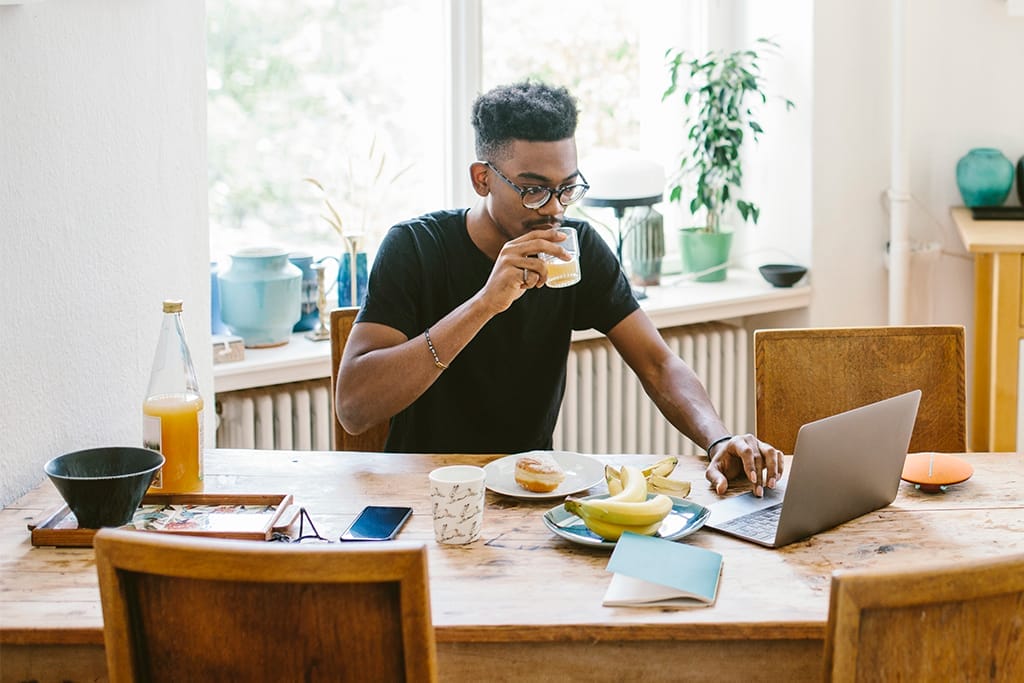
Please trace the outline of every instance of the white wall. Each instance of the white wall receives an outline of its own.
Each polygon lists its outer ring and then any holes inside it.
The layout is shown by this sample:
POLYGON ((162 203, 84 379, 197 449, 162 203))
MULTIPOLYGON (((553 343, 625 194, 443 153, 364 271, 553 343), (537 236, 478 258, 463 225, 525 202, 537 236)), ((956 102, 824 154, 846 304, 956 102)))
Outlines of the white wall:
MULTIPOLYGON (((912 202, 910 225, 912 237, 922 243, 939 241, 943 252, 932 267, 926 258, 915 258, 909 310, 913 322, 960 323, 973 327, 973 267, 961 244, 949 214, 950 206, 962 204, 955 182, 955 162, 973 146, 995 146, 1015 160, 1024 154, 1024 89, 1020 88, 1024 51, 1024 17, 1009 17, 1004 0, 907 0, 907 72, 905 90, 912 202)), ((815 3, 814 118, 814 302, 811 313, 813 324, 873 324, 887 321, 887 276, 882 257, 888 234, 888 217, 879 200, 889 184, 891 11, 890 0, 824 0, 815 3)))
MULTIPOLYGON (((788 141, 750 182, 758 184, 760 200, 765 204, 762 225, 748 230, 748 241, 759 245, 788 244, 798 257, 805 240, 810 251, 810 279, 815 290, 807 316, 763 316, 753 326, 792 325, 874 325, 888 322, 888 278, 884 255, 890 223, 883 196, 890 184, 892 0, 774 0, 770 2, 748 1, 743 36, 775 35, 789 54, 791 45, 801 46, 802 17, 812 16, 811 102, 800 101, 801 87, 783 93, 814 112, 809 123, 810 177, 789 168, 793 154, 801 154, 800 144, 788 141), (805 195, 810 198, 807 233, 798 213, 790 228, 777 224, 778 198, 798 204, 805 195)), ((940 243, 940 251, 912 257, 908 314, 910 323, 965 324, 969 350, 973 347, 973 261, 961 244, 948 209, 962 203, 955 182, 955 162, 973 146, 996 146, 1014 161, 1024 155, 1024 90, 1020 87, 1024 53, 1024 17, 1010 17, 1005 0, 906 0, 906 63, 905 91, 911 195, 910 232, 917 244, 940 243)), ((782 81, 799 87, 799 74, 785 73, 782 81)), ((791 136, 792 120, 782 119, 782 137, 791 136)), ((780 130, 780 123, 773 120, 771 136, 780 130)), ((973 366, 968 364, 968 381, 973 383, 973 366)), ((1019 203, 1014 192, 1008 203, 1019 203)))
POLYGON ((178 0, 44 0, 22 5, 0 6, 0 246, 0 345, 3 385, 0 395, 0 506, 10 503, 43 480, 43 462, 64 451, 105 444, 141 444, 141 409, 161 318, 161 300, 171 297, 184 299, 186 329, 208 405, 207 426, 212 427, 213 380, 209 348, 209 260, 206 189, 205 12, 203 3, 178 0))
MULTIPOLYGON (((964 324, 967 328, 969 393, 973 382, 973 260, 963 248, 949 214, 949 207, 962 204, 955 181, 955 162, 973 146, 996 146, 1014 161, 1024 154, 1024 89, 1020 88, 1024 51, 1024 17, 1009 17, 1004 0, 906 0, 906 80, 905 87, 911 202, 909 226, 912 238, 922 243, 939 242, 942 252, 912 258, 908 314, 910 323, 964 324)), ((881 258, 888 235, 888 217, 880 204, 880 195, 889 185, 890 95, 890 2, 886 0, 831 0, 815 2, 815 109, 813 194, 814 238, 813 253, 814 293, 809 322, 816 325, 883 324, 888 319, 887 274, 881 258)), ((1018 203, 1014 192, 1009 203, 1018 203)))

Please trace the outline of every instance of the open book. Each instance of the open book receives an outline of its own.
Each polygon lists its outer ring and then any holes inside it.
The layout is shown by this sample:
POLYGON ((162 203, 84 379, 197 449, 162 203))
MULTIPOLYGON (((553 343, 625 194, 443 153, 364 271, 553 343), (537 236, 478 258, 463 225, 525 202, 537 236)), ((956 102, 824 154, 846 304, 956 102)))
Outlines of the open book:
POLYGON ((723 560, 719 553, 683 543, 625 532, 617 542, 607 567, 614 574, 602 602, 604 606, 690 607, 712 605, 716 601, 723 560))

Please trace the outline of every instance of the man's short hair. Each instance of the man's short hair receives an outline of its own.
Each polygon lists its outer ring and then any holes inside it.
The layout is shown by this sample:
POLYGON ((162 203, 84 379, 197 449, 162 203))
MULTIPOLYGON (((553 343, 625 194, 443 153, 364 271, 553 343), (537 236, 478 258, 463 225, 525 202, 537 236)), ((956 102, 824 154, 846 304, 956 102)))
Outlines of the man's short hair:
POLYGON ((499 86, 479 96, 473 104, 472 121, 475 131, 475 151, 479 160, 493 160, 500 157, 513 140, 540 141, 556 141, 574 137, 578 113, 575 99, 565 87, 554 87, 546 84, 524 81, 516 84, 499 86))

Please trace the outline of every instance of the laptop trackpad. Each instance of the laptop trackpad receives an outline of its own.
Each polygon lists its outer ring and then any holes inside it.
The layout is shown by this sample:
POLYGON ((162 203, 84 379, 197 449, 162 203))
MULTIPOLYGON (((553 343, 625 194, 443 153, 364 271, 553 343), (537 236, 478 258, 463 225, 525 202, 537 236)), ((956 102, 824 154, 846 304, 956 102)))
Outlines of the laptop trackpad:
POLYGON ((711 513, 708 522, 709 526, 719 525, 741 516, 781 503, 784 495, 786 481, 782 480, 775 489, 764 488, 764 496, 760 498, 756 497, 750 492, 728 498, 712 504, 708 506, 711 513))

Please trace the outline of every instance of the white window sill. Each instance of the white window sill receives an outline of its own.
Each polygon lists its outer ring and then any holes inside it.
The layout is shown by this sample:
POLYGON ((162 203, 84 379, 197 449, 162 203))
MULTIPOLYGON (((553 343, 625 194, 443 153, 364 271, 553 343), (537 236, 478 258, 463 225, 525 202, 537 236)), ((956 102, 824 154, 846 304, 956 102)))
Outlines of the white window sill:
MULTIPOLYGON (((812 290, 806 284, 790 288, 776 288, 766 283, 756 271, 730 270, 726 280, 718 283, 697 283, 677 276, 663 278, 662 286, 646 288, 647 298, 641 300, 641 306, 659 329, 808 307, 812 290)), ((214 365, 215 393, 329 377, 331 373, 329 341, 315 342, 304 337, 305 333, 295 333, 287 345, 268 349, 245 349, 245 360, 214 365)), ((597 338, 602 335, 592 329, 574 333, 573 341, 597 338)))

